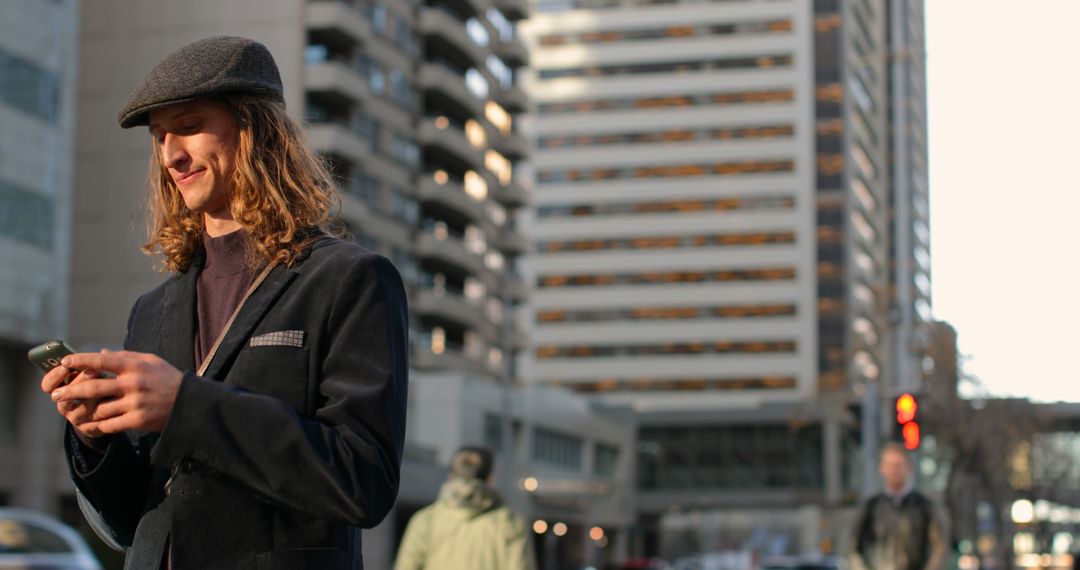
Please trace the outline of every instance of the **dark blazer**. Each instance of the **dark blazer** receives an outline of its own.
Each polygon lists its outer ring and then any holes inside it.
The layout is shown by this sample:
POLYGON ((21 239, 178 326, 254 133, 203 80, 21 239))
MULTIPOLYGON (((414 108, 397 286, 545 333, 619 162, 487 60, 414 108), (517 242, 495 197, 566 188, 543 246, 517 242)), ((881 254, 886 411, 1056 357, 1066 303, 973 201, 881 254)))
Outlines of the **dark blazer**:
MULTIPOLYGON (((74 482, 127 551, 125 569, 159 569, 169 538, 174 569, 332 569, 361 567, 360 527, 374 527, 391 509, 397 494, 406 423, 408 331, 406 297, 401 278, 389 261, 355 244, 328 238, 321 240, 292 268, 276 267, 244 305, 203 378, 194 373, 195 284, 202 262, 200 256, 187 272, 178 274, 137 301, 129 319, 126 349, 157 354, 185 373, 173 410, 162 432, 111 436, 103 458, 86 473, 70 457, 74 482)), ((81 446, 68 432, 67 449, 77 453, 81 446)))

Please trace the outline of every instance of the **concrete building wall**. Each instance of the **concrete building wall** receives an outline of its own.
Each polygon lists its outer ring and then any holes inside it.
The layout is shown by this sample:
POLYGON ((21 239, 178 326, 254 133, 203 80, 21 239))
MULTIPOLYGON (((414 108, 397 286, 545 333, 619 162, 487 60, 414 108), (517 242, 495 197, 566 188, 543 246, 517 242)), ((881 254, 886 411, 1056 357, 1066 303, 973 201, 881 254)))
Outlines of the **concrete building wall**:
POLYGON ((11 504, 53 512, 57 511, 56 490, 67 486, 59 477, 48 476, 61 471, 60 457, 52 444, 58 440, 60 431, 50 402, 37 389, 41 373, 26 360, 26 351, 33 346, 63 335, 67 323, 68 285, 72 215, 71 206, 78 70, 77 49, 79 4, 73 0, 46 2, 20 0, 0 5, 0 268, 0 344, 0 457, 4 466, 19 465, 24 469, 4 469, 0 477, 0 504, 11 504))

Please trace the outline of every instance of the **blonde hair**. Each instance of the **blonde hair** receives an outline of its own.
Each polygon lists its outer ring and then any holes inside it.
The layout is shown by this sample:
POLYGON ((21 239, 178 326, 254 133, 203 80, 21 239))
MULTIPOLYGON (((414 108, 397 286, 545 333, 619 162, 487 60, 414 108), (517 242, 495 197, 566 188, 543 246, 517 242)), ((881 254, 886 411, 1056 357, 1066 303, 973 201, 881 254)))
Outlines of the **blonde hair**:
MULTIPOLYGON (((238 135, 230 200, 232 216, 248 234, 250 244, 249 261, 253 266, 268 262, 277 262, 288 266, 322 233, 338 236, 344 234, 335 222, 340 205, 337 187, 325 161, 307 147, 301 128, 285 113, 284 104, 249 95, 233 95, 217 100, 228 107, 237 123, 238 135)), ((147 222, 148 240, 142 247, 143 252, 152 256, 163 255, 162 266, 164 271, 181 272, 187 270, 201 241, 204 228, 204 216, 187 208, 161 156, 159 146, 155 143, 152 148, 148 180, 147 222)))

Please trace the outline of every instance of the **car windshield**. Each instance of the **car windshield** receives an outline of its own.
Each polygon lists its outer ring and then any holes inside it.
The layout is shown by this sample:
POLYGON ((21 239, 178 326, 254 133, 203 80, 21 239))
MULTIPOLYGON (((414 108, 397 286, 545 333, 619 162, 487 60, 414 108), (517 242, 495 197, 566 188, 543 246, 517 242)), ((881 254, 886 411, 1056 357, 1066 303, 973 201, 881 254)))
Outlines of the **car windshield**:
POLYGON ((14 553, 18 554, 33 553, 65 553, 72 552, 72 547, 59 535, 43 527, 28 522, 6 518, 0 518, 0 554, 14 553))

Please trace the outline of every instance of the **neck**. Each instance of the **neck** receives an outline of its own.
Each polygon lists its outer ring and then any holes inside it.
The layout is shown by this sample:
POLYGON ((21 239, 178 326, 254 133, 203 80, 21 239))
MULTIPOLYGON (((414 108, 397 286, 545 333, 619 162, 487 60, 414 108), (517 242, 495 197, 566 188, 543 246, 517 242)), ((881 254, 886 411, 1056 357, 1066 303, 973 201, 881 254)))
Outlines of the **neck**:
POLYGON ((896 496, 903 494, 910 489, 909 482, 910 481, 906 481, 897 486, 886 486, 887 493, 891 495, 896 496))
POLYGON ((232 216, 227 208, 222 212, 204 213, 204 225, 206 233, 211 237, 219 237, 241 229, 241 225, 232 216))

